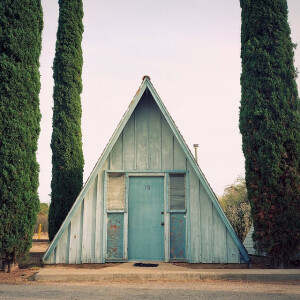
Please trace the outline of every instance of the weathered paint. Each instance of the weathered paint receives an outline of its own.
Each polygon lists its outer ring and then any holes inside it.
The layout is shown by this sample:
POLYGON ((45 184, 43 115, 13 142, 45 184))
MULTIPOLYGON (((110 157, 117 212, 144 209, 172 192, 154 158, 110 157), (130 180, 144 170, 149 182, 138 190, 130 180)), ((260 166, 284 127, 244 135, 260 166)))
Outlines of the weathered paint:
POLYGON ((221 263, 227 259, 226 235, 226 227, 224 226, 222 221, 215 208, 213 206, 213 213, 212 211, 213 217, 213 227, 212 225, 213 231, 213 247, 214 259, 214 263, 221 263))
POLYGON ((240 261, 240 253, 228 230, 227 229, 226 233, 227 257, 227 263, 239 263, 240 261))
MULTIPOLYGON (((83 203, 81 203, 73 217, 71 223, 70 245, 70 249, 69 262, 71 264, 81 263, 81 227, 82 211, 83 203)), ((57 244, 60 244, 60 240, 59 243, 57 244)))
POLYGON ((202 248, 201 250, 203 230, 207 228, 206 224, 205 227, 201 227, 201 223, 202 219, 200 214, 202 210, 200 203, 200 194, 199 180, 191 166, 188 162, 189 178, 189 195, 190 199, 189 201, 190 223, 189 221, 188 226, 190 233, 189 238, 190 236, 190 262, 202 262, 202 248))
POLYGON ((123 169, 123 133, 121 133, 121 134, 112 150, 110 154, 110 169, 114 170, 115 169, 123 169))
POLYGON ((94 181, 89 191, 86 195, 84 202, 83 216, 82 223, 82 240, 81 247, 82 251, 81 256, 81 262, 84 263, 92 263, 92 240, 94 240, 92 237, 93 232, 92 229, 94 226, 95 219, 93 219, 93 199, 92 199, 94 187, 95 187, 96 181, 94 181))
POLYGON ((123 259, 124 257, 123 241, 124 221, 124 214, 120 213, 109 213, 107 217, 107 258, 108 260, 115 259, 123 259))
POLYGON ((126 126, 123 131, 123 140, 124 160, 124 169, 127 170, 134 170, 135 168, 135 118, 135 114, 133 114, 128 121, 128 122, 126 126))
MULTIPOLYGON (((64 262, 68 263, 69 261, 69 235, 69 230, 65 230, 65 231, 62 236, 60 242, 57 246, 56 257, 56 263, 64 263, 64 262)), ((70 228, 70 225, 69 226, 70 228)))
POLYGON ((162 151, 161 142, 161 115, 158 107, 154 101, 151 98, 150 93, 147 98, 148 102, 148 135, 149 163, 148 162, 149 169, 155 170, 159 170, 162 169, 161 164, 161 149, 162 151))
POLYGON ((173 134, 167 122, 163 116, 161 116, 161 120, 162 142, 162 152, 161 150, 162 156, 162 169, 174 169, 173 160, 173 152, 174 154, 173 147, 173 134))
POLYGON ((178 143, 177 139, 174 138, 173 140, 174 146, 173 144, 174 154, 174 161, 173 166, 174 164, 174 169, 186 169, 186 157, 184 153, 181 148, 180 144, 178 143))
POLYGON ((169 205, 169 174, 165 174, 164 181, 165 190, 164 191, 164 195, 165 199, 164 204, 164 220, 165 224, 164 229, 164 261, 167 262, 170 260, 170 229, 169 231, 170 226, 170 222, 169 205))
POLYGON ((108 167, 108 160, 106 160, 99 172, 98 175, 95 180, 97 180, 97 188, 95 198, 96 196, 96 214, 95 212, 96 217, 95 240, 95 262, 97 263, 101 263, 105 262, 104 247, 105 244, 103 231, 104 217, 105 212, 104 207, 104 200, 103 202, 104 196, 104 172, 108 167))
POLYGON ((186 213, 170 213, 170 259, 175 260, 185 260, 186 258, 186 213))
MULTIPOLYGON (((188 258, 190 262, 212 262, 216 260, 222 262, 240 262, 240 252, 245 260, 249 258, 223 212, 215 196, 170 116, 148 78, 144 79, 143 83, 113 135, 60 229, 43 258, 45 263, 56 263, 57 259, 71 263, 93 262, 105 263, 107 226, 105 202, 104 170, 119 170, 125 172, 137 172, 141 174, 157 172, 167 174, 178 168, 182 171, 189 171, 189 183, 187 187, 187 199, 191 199, 187 202, 187 240, 188 258), (214 237, 219 237, 223 242, 222 246, 213 241, 214 237), (218 246, 218 250, 213 249, 218 246)), ((127 228, 126 221, 129 216, 125 210, 124 215, 124 254, 126 259, 127 228)), ((166 232, 171 232, 165 228, 165 260, 168 260, 170 238, 166 232)), ((168 221, 169 211, 165 212, 165 225, 169 227, 168 221)), ((166 196, 167 191, 163 191, 166 196)))
POLYGON ((142 97, 141 101, 137 106, 135 111, 136 123, 136 129, 135 127, 136 133, 136 168, 139 169, 149 169, 149 160, 148 162, 149 154, 149 150, 148 145, 149 147, 148 132, 148 121, 149 123, 148 116, 148 101, 147 97, 142 97))

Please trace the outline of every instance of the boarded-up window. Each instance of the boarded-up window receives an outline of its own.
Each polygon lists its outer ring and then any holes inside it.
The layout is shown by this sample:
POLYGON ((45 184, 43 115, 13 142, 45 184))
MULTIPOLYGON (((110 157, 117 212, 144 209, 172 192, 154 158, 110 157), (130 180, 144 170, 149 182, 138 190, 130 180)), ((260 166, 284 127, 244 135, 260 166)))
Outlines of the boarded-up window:
POLYGON ((107 216, 107 259, 121 259, 124 257, 123 246, 123 242, 124 220, 124 214, 122 213, 108 213, 107 216))
POLYGON ((125 174, 123 173, 110 173, 108 177, 107 188, 107 209, 108 211, 115 210, 124 210, 125 206, 125 174))
POLYGON ((185 193, 185 175, 183 174, 170 174, 169 196, 170 206, 170 210, 185 210, 186 208, 186 203, 185 198, 186 200, 185 193))

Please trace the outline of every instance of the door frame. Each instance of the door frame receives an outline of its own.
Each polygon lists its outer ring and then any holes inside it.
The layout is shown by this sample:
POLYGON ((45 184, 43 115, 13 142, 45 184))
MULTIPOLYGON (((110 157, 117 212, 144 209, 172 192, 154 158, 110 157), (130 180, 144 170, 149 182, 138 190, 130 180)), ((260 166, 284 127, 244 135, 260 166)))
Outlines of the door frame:
POLYGON ((187 260, 190 261, 190 221, 189 188, 189 170, 129 170, 131 171, 123 170, 105 170, 104 175, 103 215, 104 213, 103 222, 103 252, 104 262, 111 262, 113 261, 128 262, 128 211, 129 189, 129 177, 164 177, 164 262, 170 262, 170 221, 169 198, 168 192, 169 190, 169 174, 185 174, 186 186, 186 250, 187 260), (107 223, 108 219, 107 215, 110 213, 123 213, 124 215, 123 247, 123 259, 107 259, 107 223), (121 173, 125 175, 125 205, 124 210, 115 210, 107 211, 107 181, 110 173, 121 173))
MULTIPOLYGON (((162 208, 163 210, 163 220, 161 220, 165 223, 166 218, 165 213, 166 208, 165 207, 166 197, 165 190, 166 174, 161 173, 151 174, 151 176, 143 174, 137 173, 139 174, 128 174, 128 183, 129 183, 131 178, 136 178, 140 177, 147 178, 154 178, 156 177, 161 179, 159 180, 163 179, 162 183, 161 181, 163 192, 163 198, 162 196, 163 202, 162 208)), ((159 246, 162 247, 163 247, 163 261, 165 261, 166 253, 166 248, 165 250, 166 244, 165 234, 166 236, 165 228, 165 224, 164 227, 162 231, 160 231, 160 234, 164 233, 163 234, 163 245, 159 246)), ((130 206, 130 197, 129 188, 128 190, 128 200, 130 206)), ((127 239, 129 239, 129 222, 128 225, 128 232, 127 239)), ((127 261, 134 261, 131 259, 129 260, 129 256, 127 261)), ((128 223, 130 218, 130 217, 128 214, 128 223)), ((159 213, 160 215, 161 210, 160 208, 159 213)), ((162 250, 160 247, 160 251, 162 250)))

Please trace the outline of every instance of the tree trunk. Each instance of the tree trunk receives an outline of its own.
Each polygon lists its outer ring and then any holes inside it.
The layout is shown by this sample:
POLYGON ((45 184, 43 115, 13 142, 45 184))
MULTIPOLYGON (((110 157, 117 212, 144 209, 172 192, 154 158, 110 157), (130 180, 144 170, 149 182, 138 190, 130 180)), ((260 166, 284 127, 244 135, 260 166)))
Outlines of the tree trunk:
POLYGON ((9 273, 10 273, 18 269, 18 264, 8 260, 4 260, 2 264, 3 264, 3 268, 4 272, 9 273))
POLYGON ((281 257, 272 256, 270 261, 271 263, 271 267, 275 269, 284 269, 289 267, 289 263, 284 259, 281 257))

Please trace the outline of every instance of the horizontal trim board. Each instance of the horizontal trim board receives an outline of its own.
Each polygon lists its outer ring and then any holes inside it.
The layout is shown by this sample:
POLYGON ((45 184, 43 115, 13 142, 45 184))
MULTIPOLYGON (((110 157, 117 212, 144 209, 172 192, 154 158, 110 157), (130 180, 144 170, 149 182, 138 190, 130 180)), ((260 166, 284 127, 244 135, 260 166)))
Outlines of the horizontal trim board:
POLYGON ((128 260, 126 259, 107 259, 106 257, 105 262, 128 262, 128 260))
POLYGON ((127 174, 134 173, 156 173, 154 174, 160 173, 181 174, 185 174, 189 172, 189 170, 183 169, 185 170, 180 169, 176 170, 172 170, 168 169, 164 170, 165 169, 157 170, 144 170, 138 169, 140 170, 107 170, 108 173, 129 173, 127 174))
POLYGON ((188 263, 188 260, 186 259, 182 259, 178 258, 180 259, 171 259, 168 261, 173 262, 181 262, 188 263))

